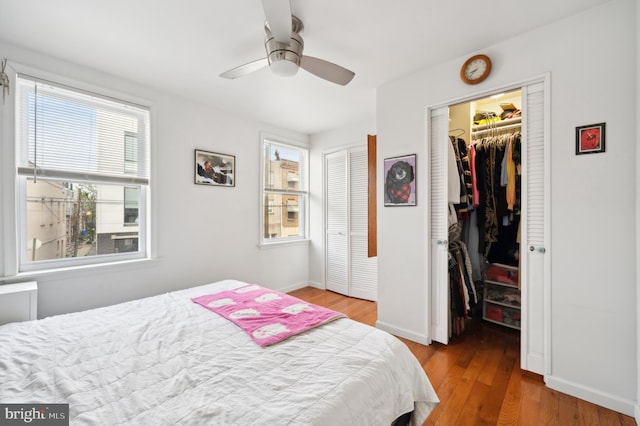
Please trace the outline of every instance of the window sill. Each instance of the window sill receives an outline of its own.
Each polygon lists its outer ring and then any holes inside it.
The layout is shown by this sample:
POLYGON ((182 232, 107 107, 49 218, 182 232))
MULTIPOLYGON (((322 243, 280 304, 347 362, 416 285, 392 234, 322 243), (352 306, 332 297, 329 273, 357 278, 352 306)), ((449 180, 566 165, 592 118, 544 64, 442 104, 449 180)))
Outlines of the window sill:
POLYGON ((84 265, 77 265, 65 267, 18 272, 15 276, 0 277, 0 283, 13 280, 27 278, 37 280, 40 276, 54 277, 57 279, 62 279, 66 277, 74 277, 86 275, 94 275, 97 269, 103 269, 107 270, 115 267, 119 271, 125 271, 129 269, 135 269, 141 267, 145 267, 151 262, 156 260, 152 258, 140 258, 138 259, 125 260, 101 263, 96 263, 84 265))
POLYGON ((309 239, 295 239, 297 240, 285 241, 280 241, 264 243, 260 243, 257 245, 260 250, 267 249, 281 248, 286 246, 303 245, 308 245, 310 241, 309 239))

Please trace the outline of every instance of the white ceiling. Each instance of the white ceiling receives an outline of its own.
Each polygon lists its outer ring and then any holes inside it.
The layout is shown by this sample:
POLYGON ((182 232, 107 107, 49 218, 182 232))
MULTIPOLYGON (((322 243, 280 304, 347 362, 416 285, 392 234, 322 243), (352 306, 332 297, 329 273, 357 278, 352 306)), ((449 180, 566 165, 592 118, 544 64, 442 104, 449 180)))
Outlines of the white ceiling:
POLYGON ((0 40, 99 70, 167 92, 178 94, 252 119, 304 133, 311 134, 375 116, 375 88, 386 82, 420 69, 478 51, 504 39, 603 3, 609 0, 513 0, 509 2, 488 2, 465 0, 291 0, 291 10, 303 23, 304 53, 336 63, 355 72, 357 76, 345 87, 325 81, 302 70, 293 78, 275 77, 267 68, 235 80, 220 79, 219 74, 233 67, 264 57, 264 13, 259 0, 0 0, 0 40))

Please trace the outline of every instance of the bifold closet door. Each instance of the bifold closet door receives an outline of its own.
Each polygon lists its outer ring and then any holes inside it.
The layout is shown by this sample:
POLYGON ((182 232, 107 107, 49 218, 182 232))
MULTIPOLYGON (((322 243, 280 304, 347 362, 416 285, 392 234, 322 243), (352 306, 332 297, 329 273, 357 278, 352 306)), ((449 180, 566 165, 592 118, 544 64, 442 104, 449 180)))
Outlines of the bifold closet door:
POLYGON ((546 87, 544 83, 540 82, 523 87, 523 104, 524 134, 522 195, 524 200, 521 223, 522 242, 521 249, 522 308, 521 357, 521 368, 539 374, 547 374, 549 353, 545 348, 545 342, 549 339, 545 316, 545 296, 550 278, 547 247, 550 220, 548 203, 550 190, 549 175, 548 141, 545 137, 546 121, 545 93, 546 87))
POLYGON ((377 257, 368 257, 368 199, 367 184, 368 175, 366 147, 357 147, 325 155, 326 236, 326 289, 343 294, 368 300, 377 300, 377 257))
POLYGON ((325 190, 326 210, 325 214, 326 220, 326 251, 325 255, 326 269, 326 289, 346 295, 349 295, 349 270, 348 221, 347 150, 328 154, 325 157, 325 179, 326 185, 325 190))
POLYGON ((447 168, 449 112, 448 106, 431 110, 429 119, 430 125, 430 147, 429 151, 430 175, 430 204, 429 208, 430 220, 430 265, 431 274, 430 278, 431 286, 431 339, 444 344, 448 344, 449 332, 449 298, 447 261, 448 257, 448 227, 447 216, 448 212, 447 193, 447 168))
POLYGON ((377 257, 368 257, 368 172, 367 147, 359 147, 349 150, 349 220, 350 282, 349 296, 355 297, 373 301, 377 300, 377 257))

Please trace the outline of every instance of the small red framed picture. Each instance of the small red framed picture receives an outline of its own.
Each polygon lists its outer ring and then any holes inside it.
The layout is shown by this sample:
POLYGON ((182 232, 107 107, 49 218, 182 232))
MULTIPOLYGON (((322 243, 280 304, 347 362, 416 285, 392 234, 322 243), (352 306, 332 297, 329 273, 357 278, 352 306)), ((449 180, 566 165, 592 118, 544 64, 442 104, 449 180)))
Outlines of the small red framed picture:
POLYGON ((598 153, 605 152, 605 123, 597 123, 599 124, 588 125, 576 127, 576 155, 591 153, 598 153))

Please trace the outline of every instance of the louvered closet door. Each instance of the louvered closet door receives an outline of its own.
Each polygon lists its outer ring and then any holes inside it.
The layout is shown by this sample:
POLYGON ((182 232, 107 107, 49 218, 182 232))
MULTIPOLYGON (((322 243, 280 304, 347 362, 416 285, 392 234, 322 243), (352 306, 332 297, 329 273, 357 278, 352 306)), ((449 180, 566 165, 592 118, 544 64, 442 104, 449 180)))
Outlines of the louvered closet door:
POLYGON ((349 257, 348 234, 348 203, 347 174, 347 150, 325 155, 325 179, 326 185, 325 190, 326 210, 325 214, 326 220, 326 251, 325 255, 326 269, 326 289, 347 295, 349 294, 349 257))
POLYGON ((523 204, 521 233, 522 238, 521 247, 522 252, 521 259, 523 289, 522 300, 523 304, 522 315, 523 326, 521 336, 522 341, 521 362, 522 368, 539 374, 545 374, 545 336, 544 299, 548 270, 548 254, 545 246, 548 233, 548 196, 549 190, 548 179, 549 173, 548 168, 549 164, 545 144, 545 83, 536 83, 523 88, 523 114, 524 126, 522 198, 527 201, 523 204))
POLYGON ((448 107, 444 107, 430 111, 429 151, 430 155, 430 259, 431 316, 431 339, 444 344, 448 344, 449 330, 448 308, 449 304, 447 259, 448 255, 447 190, 447 158, 448 128, 449 124, 448 115, 448 107))
POLYGON ((349 150, 349 181, 350 209, 349 213, 350 221, 350 283, 349 296, 370 300, 377 301, 377 257, 368 257, 368 174, 367 147, 360 147, 349 150))

